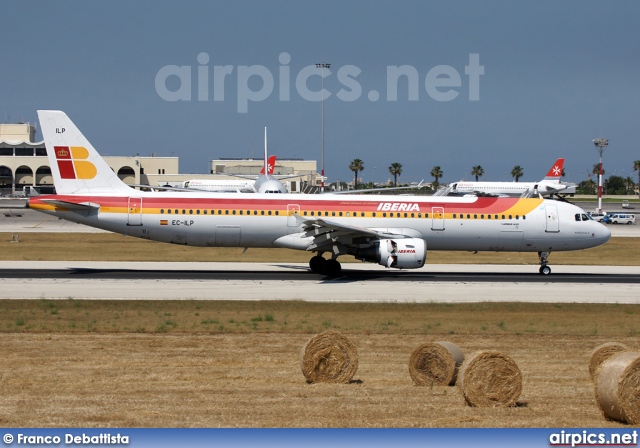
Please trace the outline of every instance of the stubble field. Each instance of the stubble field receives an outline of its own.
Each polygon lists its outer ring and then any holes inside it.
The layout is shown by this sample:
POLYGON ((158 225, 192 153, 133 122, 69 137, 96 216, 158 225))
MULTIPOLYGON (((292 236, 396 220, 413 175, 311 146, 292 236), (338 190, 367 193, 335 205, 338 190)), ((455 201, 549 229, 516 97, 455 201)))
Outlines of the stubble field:
POLYGON ((615 427, 623 425, 605 420, 597 406, 588 370, 591 349, 604 342, 617 341, 638 349, 639 307, 628 305, 471 304, 455 305, 312 304, 302 302, 132 301, 35 301, 1 300, 0 425, 12 427, 360 427, 615 427), (420 343, 440 340, 456 343, 467 356, 478 350, 497 350, 510 356, 522 371, 523 391, 516 407, 491 409, 467 407, 457 387, 414 386, 408 372, 409 355, 420 343), (356 345, 360 367, 350 384, 307 384, 300 367, 300 351, 310 337, 328 328, 342 332, 356 345))

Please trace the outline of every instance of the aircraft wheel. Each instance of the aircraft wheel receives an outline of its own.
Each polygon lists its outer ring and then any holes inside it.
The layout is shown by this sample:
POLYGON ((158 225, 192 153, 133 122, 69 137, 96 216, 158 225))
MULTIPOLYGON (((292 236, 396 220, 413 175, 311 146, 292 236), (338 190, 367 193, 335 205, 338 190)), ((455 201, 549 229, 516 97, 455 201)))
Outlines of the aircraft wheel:
POLYGON ((337 260, 331 259, 330 260, 326 260, 325 269, 325 274, 331 277, 335 277, 340 276, 341 272, 341 264, 337 260))
POLYGON ((541 266, 539 270, 539 273, 543 275, 548 275, 551 273, 551 269, 549 266, 545 265, 546 266, 541 266))
POLYGON ((327 260, 321 256, 317 255, 310 259, 309 265, 312 271, 318 273, 324 273, 326 268, 327 260))

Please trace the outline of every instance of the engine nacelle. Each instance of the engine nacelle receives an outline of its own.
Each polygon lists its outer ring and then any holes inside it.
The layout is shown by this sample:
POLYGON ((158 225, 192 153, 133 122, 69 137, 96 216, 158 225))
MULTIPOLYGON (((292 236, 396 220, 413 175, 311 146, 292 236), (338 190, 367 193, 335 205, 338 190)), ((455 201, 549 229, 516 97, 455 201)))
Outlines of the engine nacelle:
POLYGON ((402 269, 412 269, 421 268, 424 264, 426 260, 427 250, 426 241, 422 239, 412 238, 405 238, 401 239, 382 239, 374 242, 370 247, 358 250, 354 257, 357 259, 377 263, 384 266, 402 269))

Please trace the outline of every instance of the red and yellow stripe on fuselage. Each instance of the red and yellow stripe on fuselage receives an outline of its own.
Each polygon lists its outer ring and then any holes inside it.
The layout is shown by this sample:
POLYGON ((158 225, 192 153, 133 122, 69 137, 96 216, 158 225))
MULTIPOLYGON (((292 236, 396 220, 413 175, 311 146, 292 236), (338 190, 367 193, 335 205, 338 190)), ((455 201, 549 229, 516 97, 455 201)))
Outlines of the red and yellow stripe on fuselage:
MULTIPOLYGON (((506 198, 480 197, 470 201, 434 201, 393 197, 388 196, 372 199, 339 199, 299 195, 274 198, 257 197, 253 194, 237 194, 222 197, 190 197, 177 195, 171 196, 166 195, 160 196, 140 194, 130 196, 142 199, 142 215, 189 214, 227 214, 234 211, 243 215, 261 215, 265 212, 272 216, 285 216, 295 211, 304 216, 355 217, 399 218, 424 217, 425 214, 442 213, 444 219, 453 219, 472 214, 475 219, 509 219, 509 216, 526 216, 544 201, 539 198, 506 198)), ((129 213, 129 197, 113 196, 91 196, 52 195, 30 198, 29 208, 46 212, 66 211, 63 206, 50 204, 46 200, 55 200, 76 203, 92 203, 100 205, 100 213, 125 214, 129 213)))

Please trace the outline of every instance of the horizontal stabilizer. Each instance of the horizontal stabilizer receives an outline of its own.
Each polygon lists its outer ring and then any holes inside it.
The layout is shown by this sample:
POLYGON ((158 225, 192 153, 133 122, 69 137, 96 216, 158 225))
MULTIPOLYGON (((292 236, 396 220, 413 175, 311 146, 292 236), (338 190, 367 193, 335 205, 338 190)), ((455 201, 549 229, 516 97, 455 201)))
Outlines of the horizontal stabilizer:
POLYGON ((68 210, 83 211, 100 210, 100 205, 98 204, 87 202, 79 203, 75 203, 66 201, 58 200, 46 199, 42 199, 41 202, 68 209, 68 210))

